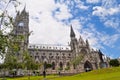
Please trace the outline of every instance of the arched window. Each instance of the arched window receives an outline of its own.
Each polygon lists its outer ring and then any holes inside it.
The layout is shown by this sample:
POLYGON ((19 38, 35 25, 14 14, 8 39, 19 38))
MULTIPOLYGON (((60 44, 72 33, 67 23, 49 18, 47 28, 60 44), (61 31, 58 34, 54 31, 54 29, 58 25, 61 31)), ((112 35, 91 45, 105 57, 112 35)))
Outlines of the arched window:
POLYGON ((46 68, 47 62, 45 60, 44 65, 44 71, 46 68))
POLYGON ((70 67, 70 63, 68 61, 67 63, 67 67, 70 67))
POLYGON ((68 61, 66 65, 69 70, 70 68, 70 63, 68 61))
POLYGON ((19 28, 24 27, 24 23, 25 22, 21 21, 18 23, 18 27, 21 27, 19 28))
POLYGON ((61 61, 59 65, 62 70, 63 68, 63 63, 61 61))
POLYGON ((73 68, 76 69, 76 65, 74 64, 73 63, 73 68))
POLYGON ((55 62, 52 62, 52 70, 55 70, 55 62))

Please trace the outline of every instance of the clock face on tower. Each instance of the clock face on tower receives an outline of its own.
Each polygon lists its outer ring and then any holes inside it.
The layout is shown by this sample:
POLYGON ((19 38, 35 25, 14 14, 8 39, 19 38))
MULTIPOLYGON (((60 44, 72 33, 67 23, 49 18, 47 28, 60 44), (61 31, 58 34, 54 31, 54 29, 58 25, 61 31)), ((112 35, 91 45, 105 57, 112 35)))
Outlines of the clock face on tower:
POLYGON ((24 27, 24 22, 22 21, 21 20, 18 24, 19 27, 24 27))

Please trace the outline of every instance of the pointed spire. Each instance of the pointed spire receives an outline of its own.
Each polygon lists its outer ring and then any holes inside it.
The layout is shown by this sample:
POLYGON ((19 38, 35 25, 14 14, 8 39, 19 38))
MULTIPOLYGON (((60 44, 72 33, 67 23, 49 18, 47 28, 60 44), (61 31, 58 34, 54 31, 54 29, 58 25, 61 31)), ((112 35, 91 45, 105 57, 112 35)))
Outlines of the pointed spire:
POLYGON ((17 16, 21 13, 18 11, 17 14, 17 16))
POLYGON ((99 48, 99 54, 102 55, 103 55, 103 54, 99 48))
POLYGON ((100 49, 98 53, 99 55, 99 59, 100 57, 101 62, 103 62, 103 54, 100 49))
POLYGON ((72 24, 71 27, 70 37, 75 37, 75 35, 74 31, 72 27, 72 24))
POLYGON ((21 13, 26 13, 26 3, 25 5, 21 13))
POLYGON ((26 3, 23 10, 26 11, 26 3))
POLYGON ((86 46, 89 46, 89 43, 87 38, 86 41, 86 46))
POLYGON ((83 41, 82 37, 81 36, 80 34, 79 41, 83 41))
POLYGON ((82 37, 81 36, 80 34, 79 41, 80 46, 81 45, 85 45, 85 43, 82 37))
POLYGON ((26 3, 22 11, 21 12, 20 16, 30 17, 29 16, 29 12, 26 12, 26 3))

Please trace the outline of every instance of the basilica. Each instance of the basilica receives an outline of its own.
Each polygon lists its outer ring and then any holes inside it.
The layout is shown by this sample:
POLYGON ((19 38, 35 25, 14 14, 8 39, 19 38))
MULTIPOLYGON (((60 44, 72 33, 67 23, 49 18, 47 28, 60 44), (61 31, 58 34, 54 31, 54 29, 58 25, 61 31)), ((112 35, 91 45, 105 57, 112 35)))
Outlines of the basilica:
POLYGON ((35 62, 39 64, 39 63, 43 63, 44 65, 44 70, 45 68, 45 64, 50 64, 52 65, 51 70, 55 71, 59 70, 57 69, 64 70, 68 69, 72 71, 78 70, 76 71, 81 72, 89 71, 101 68, 104 68, 109 66, 107 59, 104 55, 100 50, 95 50, 90 47, 89 42, 88 40, 82 40, 84 39, 80 36, 78 40, 76 37, 76 35, 72 26, 70 26, 70 44, 65 46, 48 44, 29 44, 29 35, 28 37, 29 31, 29 14, 24 8, 23 11, 17 13, 16 17, 15 18, 14 28, 13 33, 16 35, 23 35, 25 36, 25 40, 23 41, 21 41, 21 49, 20 53, 22 54, 23 51, 21 50, 28 50, 28 51, 30 55, 35 61, 35 62))

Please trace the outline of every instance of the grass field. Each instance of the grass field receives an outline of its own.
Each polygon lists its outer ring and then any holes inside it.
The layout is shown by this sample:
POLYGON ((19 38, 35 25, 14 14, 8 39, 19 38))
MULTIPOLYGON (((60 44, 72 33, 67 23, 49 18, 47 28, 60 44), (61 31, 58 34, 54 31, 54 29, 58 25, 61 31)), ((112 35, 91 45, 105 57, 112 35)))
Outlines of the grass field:
POLYGON ((115 67, 117 68, 110 68, 98 70, 95 70, 87 73, 83 73, 69 77, 68 76, 60 78, 53 79, 56 80, 120 80, 120 67, 115 67))
MULTIPOLYGON (((43 76, 32 76, 31 75, 30 80, 120 80, 120 67, 116 67, 112 68, 108 68, 104 69, 96 70, 89 72, 79 74, 71 76, 57 76, 51 75, 46 77, 46 79, 43 78, 43 76)), ((23 77, 21 78, 7 78, 7 80, 28 80, 28 77, 23 77)))

